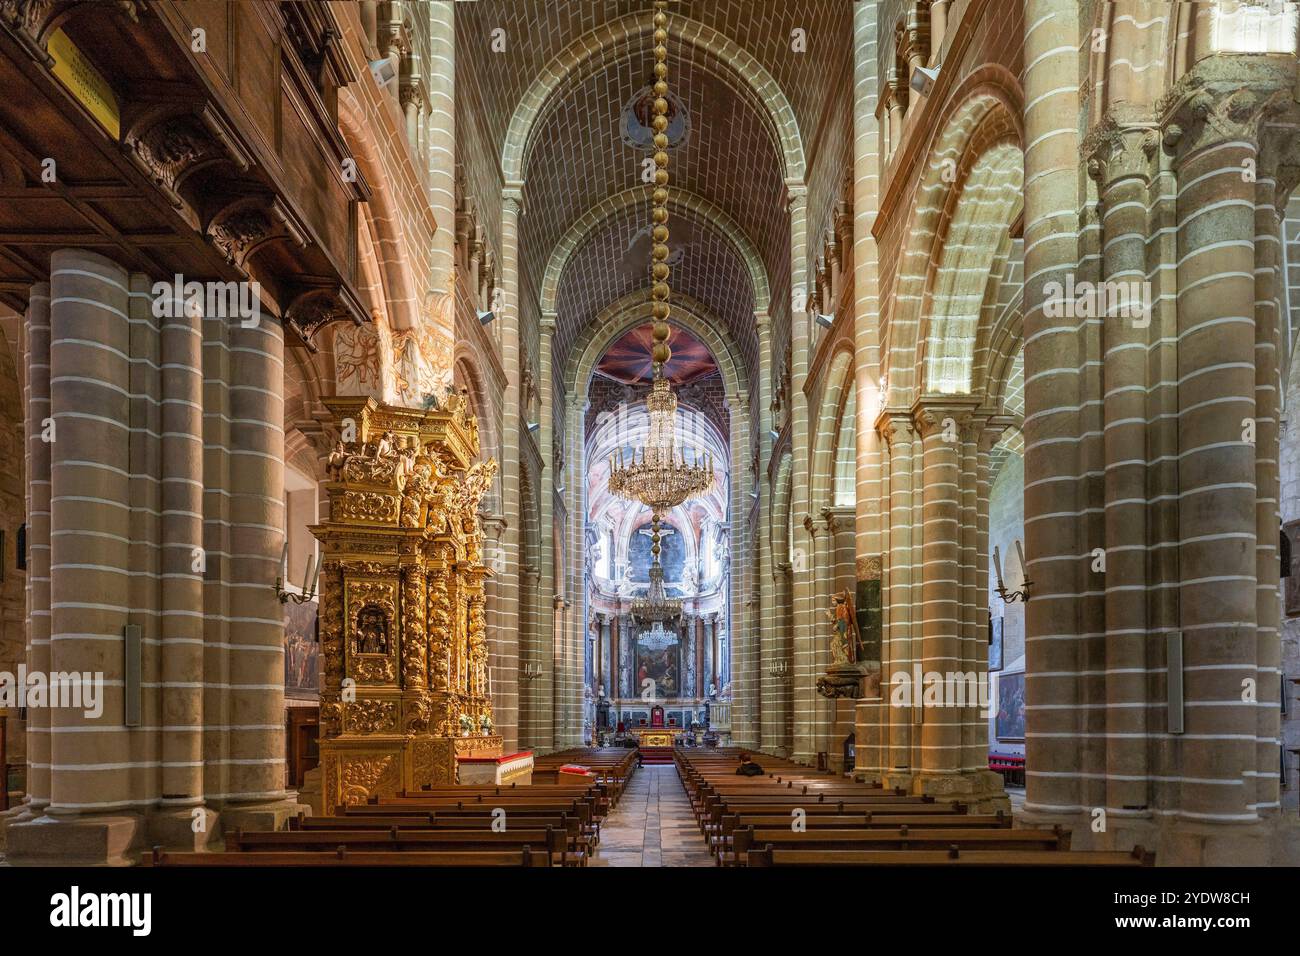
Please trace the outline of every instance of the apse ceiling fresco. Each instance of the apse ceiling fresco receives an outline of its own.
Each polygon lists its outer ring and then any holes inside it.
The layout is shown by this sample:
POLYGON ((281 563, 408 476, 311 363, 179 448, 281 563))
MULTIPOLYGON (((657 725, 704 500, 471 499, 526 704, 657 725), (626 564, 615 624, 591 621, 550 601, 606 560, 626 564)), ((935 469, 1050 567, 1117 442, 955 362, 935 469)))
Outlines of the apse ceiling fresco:
MULTIPOLYGON (((650 382, 652 378, 652 364, 650 358, 652 335, 650 322, 627 332, 609 347, 596 369, 597 373, 620 383, 630 385, 650 382)), ((687 331, 675 327, 669 342, 673 354, 665 369, 665 374, 674 384, 683 385, 716 372, 716 362, 707 347, 687 331)))

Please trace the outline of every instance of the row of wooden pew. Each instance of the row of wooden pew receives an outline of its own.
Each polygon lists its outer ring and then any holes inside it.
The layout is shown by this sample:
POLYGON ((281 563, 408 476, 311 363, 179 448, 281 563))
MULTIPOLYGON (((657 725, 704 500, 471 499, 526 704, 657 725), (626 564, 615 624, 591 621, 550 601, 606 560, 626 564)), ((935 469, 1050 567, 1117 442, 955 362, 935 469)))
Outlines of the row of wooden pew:
POLYGON ((584 767, 595 774, 596 781, 604 787, 610 801, 610 808, 616 806, 637 765, 636 751, 623 748, 608 747, 604 748, 574 748, 534 757, 533 784, 557 783, 568 776, 560 774, 563 767, 573 765, 584 767))
POLYGON ((761 776, 738 776, 739 750, 698 751, 678 749, 674 760, 698 823, 719 865, 762 867, 778 866, 945 865, 1137 866, 1153 864, 1153 855, 1138 848, 1131 852, 1070 850, 1070 832, 1062 828, 1013 828, 1009 813, 971 814, 966 804, 945 802, 861 783, 830 773, 821 773, 780 758, 759 754, 754 757, 766 773, 761 776))
POLYGON ((593 779, 566 774, 524 785, 439 787, 375 798, 363 805, 338 806, 330 816, 294 818, 286 831, 236 831, 226 834, 225 852, 172 852, 156 848, 143 854, 145 866, 585 866, 600 840, 600 822, 614 805, 634 767, 634 756, 618 750, 618 761, 595 749, 569 752, 563 762, 601 769, 593 779))

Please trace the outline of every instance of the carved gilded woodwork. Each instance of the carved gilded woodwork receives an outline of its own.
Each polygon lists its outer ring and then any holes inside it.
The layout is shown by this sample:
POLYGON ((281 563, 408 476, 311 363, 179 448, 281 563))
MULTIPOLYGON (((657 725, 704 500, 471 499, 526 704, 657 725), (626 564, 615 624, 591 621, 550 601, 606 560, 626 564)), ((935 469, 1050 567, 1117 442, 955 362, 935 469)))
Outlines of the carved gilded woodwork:
POLYGON ((334 442, 329 465, 329 520, 311 529, 322 543, 321 638, 325 667, 321 711, 321 748, 326 807, 361 802, 375 795, 455 781, 456 756, 501 754, 501 738, 492 734, 492 707, 488 692, 488 648, 484 581, 491 572, 482 564, 482 538, 477 507, 495 479, 495 461, 478 462, 478 430, 461 397, 453 394, 444 408, 428 410, 384 406, 369 398, 326 398, 343 440, 334 442))

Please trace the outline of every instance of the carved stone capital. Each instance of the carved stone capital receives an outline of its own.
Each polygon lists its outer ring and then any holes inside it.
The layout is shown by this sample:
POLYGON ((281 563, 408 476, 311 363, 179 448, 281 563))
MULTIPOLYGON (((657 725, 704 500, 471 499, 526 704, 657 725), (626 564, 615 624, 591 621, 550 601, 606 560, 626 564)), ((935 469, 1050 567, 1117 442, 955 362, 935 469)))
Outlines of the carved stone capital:
POLYGON ((1271 123, 1294 122, 1300 109, 1294 98, 1294 63, 1286 64, 1281 57, 1236 55, 1204 59, 1157 102, 1156 108, 1165 130, 1164 144, 1178 159, 1217 143, 1243 140, 1260 146, 1262 130, 1271 123))
POLYGON ((975 411, 978 404, 978 399, 944 396, 921 396, 912 407, 912 414, 917 432, 924 438, 930 438, 937 434, 951 434, 960 440, 967 437, 976 421, 975 411))
POLYGON ((910 412, 897 409, 884 409, 875 423, 876 430, 886 444, 891 450, 900 442, 909 442, 916 436, 915 424, 910 412))
POLYGON ((1112 113, 1107 114, 1084 138, 1081 151, 1086 160, 1089 176, 1103 186, 1119 179, 1137 176, 1149 179, 1154 171, 1154 163, 1161 141, 1159 126, 1154 121, 1138 122, 1126 122, 1112 113))

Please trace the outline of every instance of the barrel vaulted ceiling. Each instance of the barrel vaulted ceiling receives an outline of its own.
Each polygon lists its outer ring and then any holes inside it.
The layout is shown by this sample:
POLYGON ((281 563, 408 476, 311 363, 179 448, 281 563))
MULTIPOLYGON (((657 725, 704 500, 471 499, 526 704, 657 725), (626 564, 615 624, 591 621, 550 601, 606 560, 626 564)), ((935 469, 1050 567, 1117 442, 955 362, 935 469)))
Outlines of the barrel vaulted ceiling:
MULTIPOLYGON (((624 143, 619 131, 623 109, 652 81, 651 4, 648 0, 581 0, 559 4, 485 0, 458 6, 458 53, 471 73, 492 79, 478 84, 475 122, 500 156, 517 107, 554 59, 587 33, 614 25, 625 31, 623 39, 579 60, 542 104, 520 166, 524 185, 519 251, 524 312, 535 307, 547 268, 565 234, 595 207, 630 189, 646 189, 646 199, 592 220, 569 253, 554 296, 558 321, 553 356, 559 368, 578 335, 608 304, 648 283, 649 187, 640 179, 646 152, 624 143), (490 38, 497 27, 505 30, 505 51, 492 53, 490 38)), ((669 4, 669 83, 685 107, 691 128, 685 140, 670 151, 671 195, 686 191, 719 215, 670 207, 670 247, 681 256, 673 271, 672 286, 701 303, 730 333, 745 363, 756 368, 755 289, 742 247, 755 251, 779 315, 788 295, 790 258, 785 156, 773 115, 749 80, 766 70, 791 107, 806 154, 809 136, 824 122, 828 103, 844 95, 834 87, 841 75, 817 55, 817 37, 845 36, 850 30, 851 4, 838 0, 756 3, 743 0, 686 0, 669 4), (737 53, 731 62, 683 38, 688 20, 720 35, 737 53), (792 51, 792 31, 805 30, 810 52, 792 51)))

